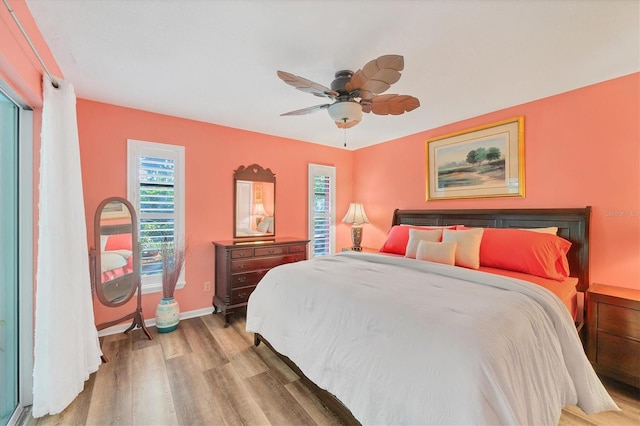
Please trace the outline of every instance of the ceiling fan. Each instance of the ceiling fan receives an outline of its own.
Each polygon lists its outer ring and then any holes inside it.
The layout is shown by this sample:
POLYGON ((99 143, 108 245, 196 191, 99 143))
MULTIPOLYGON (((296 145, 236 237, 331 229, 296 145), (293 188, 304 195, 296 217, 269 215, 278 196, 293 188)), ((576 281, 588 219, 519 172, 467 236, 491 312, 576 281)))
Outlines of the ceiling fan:
POLYGON ((339 128, 351 128, 359 123, 363 112, 367 113, 371 112, 378 115, 399 115, 413 110, 420 106, 419 100, 413 96, 407 95, 390 94, 380 95, 401 78, 400 72, 404 67, 404 57, 399 55, 385 55, 370 61, 361 69, 356 72, 349 70, 342 70, 335 73, 335 78, 329 88, 301 77, 282 71, 277 71, 277 75, 286 83, 304 92, 334 100, 334 102, 300 109, 281 114, 282 116, 303 115, 326 109, 339 128))

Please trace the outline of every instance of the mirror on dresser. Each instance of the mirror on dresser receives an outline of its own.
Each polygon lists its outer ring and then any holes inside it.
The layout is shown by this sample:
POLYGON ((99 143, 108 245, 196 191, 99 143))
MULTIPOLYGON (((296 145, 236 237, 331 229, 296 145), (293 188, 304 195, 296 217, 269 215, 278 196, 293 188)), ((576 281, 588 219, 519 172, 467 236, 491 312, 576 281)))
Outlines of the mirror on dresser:
POLYGON ((234 173, 234 238, 249 238, 254 239, 275 237, 275 175, 269 168, 265 169, 256 163, 246 167, 241 165, 234 173))
POLYGON ((137 305, 136 310, 120 318, 97 325, 96 329, 100 330, 120 323, 128 319, 132 319, 132 323, 125 333, 137 326, 142 328, 148 338, 153 339, 144 323, 141 304, 140 253, 138 241, 138 226, 136 212, 130 202, 123 198, 117 197, 111 197, 102 201, 97 208, 94 217, 94 246, 90 251, 92 289, 98 300, 102 305, 114 308, 126 304, 137 294, 137 305))
POLYGON ((306 260, 308 239, 285 237, 276 237, 275 224, 275 175, 269 168, 265 169, 256 163, 248 166, 240 166, 233 174, 234 189, 233 240, 213 241, 215 248, 215 292, 212 300, 214 312, 221 312, 224 316, 226 328, 229 324, 230 317, 236 312, 246 309, 250 295, 260 280, 270 269, 284 264, 306 260))

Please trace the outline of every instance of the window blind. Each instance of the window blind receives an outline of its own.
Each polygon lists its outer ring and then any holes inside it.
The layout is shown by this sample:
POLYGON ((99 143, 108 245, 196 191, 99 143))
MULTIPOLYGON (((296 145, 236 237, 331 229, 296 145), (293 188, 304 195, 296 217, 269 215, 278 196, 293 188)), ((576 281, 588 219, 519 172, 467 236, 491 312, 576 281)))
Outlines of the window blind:
POLYGON ((144 156, 139 156, 139 192, 140 226, 139 237, 142 251, 141 258, 141 272, 143 276, 162 274, 162 266, 159 254, 161 245, 175 242, 175 163, 173 159, 144 156))

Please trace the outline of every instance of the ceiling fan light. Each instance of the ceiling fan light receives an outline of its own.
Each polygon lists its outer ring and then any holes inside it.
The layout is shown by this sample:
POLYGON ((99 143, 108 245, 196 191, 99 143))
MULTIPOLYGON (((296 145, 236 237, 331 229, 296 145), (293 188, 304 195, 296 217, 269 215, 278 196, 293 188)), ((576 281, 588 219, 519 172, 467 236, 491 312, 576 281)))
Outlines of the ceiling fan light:
POLYGON ((328 112, 330 116, 334 121, 339 122, 349 122, 355 120, 360 120, 362 115, 362 107, 359 103, 352 101, 344 101, 342 102, 337 102, 333 104, 328 107, 328 112))

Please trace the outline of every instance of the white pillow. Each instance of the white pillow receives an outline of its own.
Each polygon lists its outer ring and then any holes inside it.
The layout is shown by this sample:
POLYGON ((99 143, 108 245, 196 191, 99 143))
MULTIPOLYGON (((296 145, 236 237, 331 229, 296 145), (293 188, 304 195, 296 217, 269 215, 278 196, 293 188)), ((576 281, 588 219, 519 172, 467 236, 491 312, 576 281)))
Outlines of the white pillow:
POLYGON ((405 257, 416 258, 416 253, 420 242, 423 241, 440 242, 442 235, 442 229, 431 230, 427 230, 409 229, 409 237, 405 253, 405 257))
POLYGON ((102 235, 101 233, 100 238, 100 245, 101 251, 105 251, 105 249, 109 236, 110 235, 102 235))
POLYGON ((544 228, 517 228, 517 229, 535 232, 544 233, 555 235, 557 235, 558 227, 548 227, 544 228))
POLYGON ((455 265, 455 257, 457 242, 434 242, 423 240, 419 242, 416 259, 451 265, 455 265))
POLYGON ((101 272, 103 272, 123 267, 127 265, 127 261, 124 257, 117 253, 107 252, 101 253, 101 272))
POLYGON ((267 216, 262 219, 262 221, 258 224, 257 229, 259 232, 268 233, 273 233, 273 217, 271 216, 267 216))
POLYGON ((444 229, 442 239, 443 242, 457 242, 457 246, 455 254, 455 265, 474 269, 478 269, 480 265, 479 256, 479 251, 483 233, 483 228, 472 228, 474 229, 460 230, 452 230, 444 229))
POLYGON ((268 217, 264 217, 260 222, 257 227, 257 230, 260 232, 266 233, 268 230, 269 224, 268 217))

